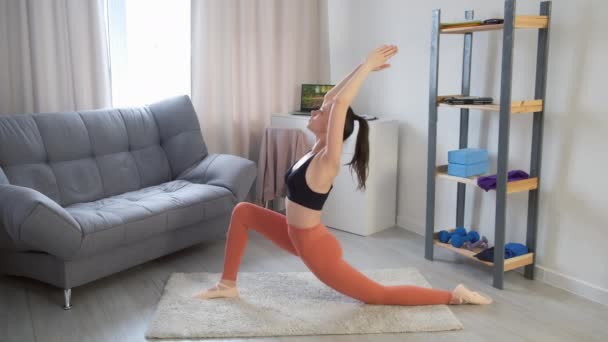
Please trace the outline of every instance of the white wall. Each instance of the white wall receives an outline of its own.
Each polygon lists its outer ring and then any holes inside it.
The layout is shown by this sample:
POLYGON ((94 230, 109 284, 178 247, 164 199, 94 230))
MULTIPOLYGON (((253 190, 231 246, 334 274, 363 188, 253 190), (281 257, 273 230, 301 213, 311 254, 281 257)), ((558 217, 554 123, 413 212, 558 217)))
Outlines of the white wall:
MULTIPOLYGON (((608 48, 604 15, 608 10, 608 1, 553 1, 541 187, 537 262, 540 279, 604 303, 608 303, 608 251, 606 247, 608 214, 608 181, 605 175, 608 122, 606 95, 601 93, 608 78, 606 65, 608 48)), ((425 212, 429 66, 431 11, 441 7, 443 22, 463 19, 465 9, 475 9, 475 18, 502 17, 504 2, 477 0, 462 1, 332 0, 328 2, 331 80, 336 83, 367 55, 368 51, 383 43, 397 44, 401 51, 392 61, 392 68, 370 76, 354 105, 356 111, 401 121, 398 202, 398 224, 403 228, 424 234, 425 212)), ((499 97, 502 31, 474 34, 471 94, 499 97)), ((533 98, 537 31, 520 29, 515 36, 512 100, 533 98)), ((462 56, 462 35, 443 35, 440 46, 439 94, 456 94, 460 91, 462 56)), ((466 227, 477 229, 493 241, 495 193, 467 187, 466 227)), ((469 146, 489 148, 491 156, 491 173, 496 171, 498 114, 471 110, 469 146)), ((512 116, 509 168, 529 171, 532 115, 512 116)), ((447 163, 447 151, 458 148, 459 111, 442 107, 439 111, 438 146, 438 163, 447 163)), ((506 242, 525 242, 527 193, 509 195, 506 242)), ((455 219, 456 183, 437 180, 436 230, 453 227, 455 219)), ((518 14, 538 14, 539 1, 518 1, 518 14)))

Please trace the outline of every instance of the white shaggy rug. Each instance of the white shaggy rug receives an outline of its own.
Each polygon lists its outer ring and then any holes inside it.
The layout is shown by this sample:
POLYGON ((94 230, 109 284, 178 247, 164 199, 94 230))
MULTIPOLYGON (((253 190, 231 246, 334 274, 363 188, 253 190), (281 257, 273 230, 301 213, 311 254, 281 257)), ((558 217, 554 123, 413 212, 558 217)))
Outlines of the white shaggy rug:
MULTIPOLYGON (((424 332, 462 329, 462 325, 446 305, 409 307, 392 305, 369 305, 341 294, 325 285, 310 272, 239 272, 238 279, 240 298, 221 298, 209 300, 201 300, 190 298, 196 293, 214 285, 220 277, 220 273, 173 273, 169 279, 146 333, 146 339, 194 339, 220 337, 247 337, 301 335, 394 333, 407 332, 424 332)), ((367 276, 385 285, 409 284, 430 287, 425 278, 414 268, 399 268, 361 271, 367 276)))

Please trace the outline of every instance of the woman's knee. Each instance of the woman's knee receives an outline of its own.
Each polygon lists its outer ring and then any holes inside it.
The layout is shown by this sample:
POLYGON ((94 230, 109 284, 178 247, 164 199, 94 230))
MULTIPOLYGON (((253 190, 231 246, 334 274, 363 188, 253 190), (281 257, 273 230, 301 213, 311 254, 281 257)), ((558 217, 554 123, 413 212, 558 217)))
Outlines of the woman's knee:
POLYGON ((250 209, 255 205, 249 202, 244 202, 244 201, 236 204, 233 210, 236 211, 248 210, 250 209))
POLYGON ((254 211, 256 206, 254 204, 247 202, 239 202, 234 208, 232 214, 232 216, 237 216, 235 215, 241 216, 246 215, 254 211))

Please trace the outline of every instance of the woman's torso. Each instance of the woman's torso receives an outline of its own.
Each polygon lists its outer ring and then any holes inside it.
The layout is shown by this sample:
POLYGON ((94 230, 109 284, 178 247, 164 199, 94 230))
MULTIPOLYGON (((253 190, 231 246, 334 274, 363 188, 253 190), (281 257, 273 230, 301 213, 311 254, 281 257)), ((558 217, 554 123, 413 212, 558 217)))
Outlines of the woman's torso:
MULTIPOLYGON (((310 162, 305 172, 305 179, 308 186, 312 191, 322 194, 326 194, 332 187, 333 180, 336 175, 328 173, 328 170, 324 170, 318 162, 319 151, 311 157, 312 150, 292 166, 292 169, 299 169, 304 163, 310 162), (309 157, 312 160, 308 161, 309 157)), ((318 225, 321 221, 322 210, 311 209, 293 201, 286 197, 285 202, 287 223, 298 228, 312 228, 318 225)))

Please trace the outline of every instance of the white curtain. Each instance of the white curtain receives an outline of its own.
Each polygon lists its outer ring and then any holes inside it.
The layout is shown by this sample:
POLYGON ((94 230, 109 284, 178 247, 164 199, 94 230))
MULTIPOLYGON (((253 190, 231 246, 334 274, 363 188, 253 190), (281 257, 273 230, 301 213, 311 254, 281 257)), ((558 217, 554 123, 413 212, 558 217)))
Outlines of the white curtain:
POLYGON ((265 128, 269 124, 272 113, 284 113, 299 109, 300 83, 320 83, 329 81, 329 54, 327 44, 327 0, 192 0, 192 98, 199 117, 205 141, 211 153, 231 153, 257 161, 261 139, 265 128))
POLYGON ((106 27, 104 18, 105 14, 103 0, 0 0, 0 114, 16 114, 28 112, 43 112, 76 110, 106 107, 111 104, 106 27))

